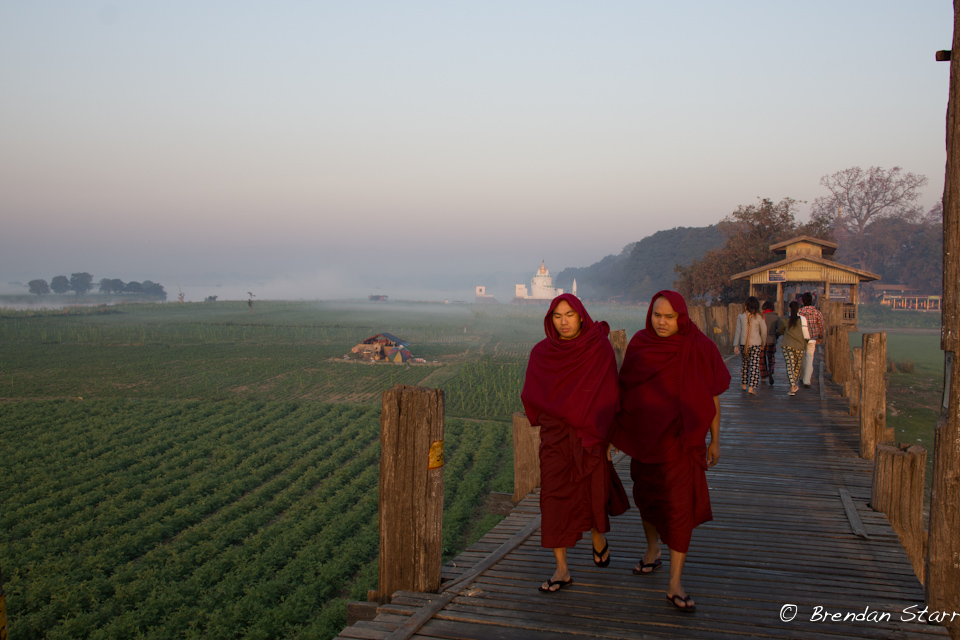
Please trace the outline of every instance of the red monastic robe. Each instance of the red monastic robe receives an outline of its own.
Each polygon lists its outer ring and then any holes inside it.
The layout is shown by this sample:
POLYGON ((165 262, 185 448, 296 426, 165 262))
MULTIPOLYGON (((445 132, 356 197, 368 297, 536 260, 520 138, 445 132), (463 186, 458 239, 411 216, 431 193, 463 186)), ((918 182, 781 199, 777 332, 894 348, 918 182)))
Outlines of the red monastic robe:
POLYGON ((573 547, 585 531, 595 528, 602 533, 609 531, 609 515, 619 515, 629 507, 626 495, 606 454, 608 435, 618 408, 618 387, 615 355, 608 339, 609 327, 606 322, 594 322, 578 299, 569 293, 554 298, 544 321, 546 338, 537 344, 531 352, 521 399, 531 424, 540 426, 541 506, 541 545, 547 548, 573 547), (571 340, 561 340, 553 324, 552 315, 557 305, 564 300, 579 314, 582 322, 580 335, 571 340))

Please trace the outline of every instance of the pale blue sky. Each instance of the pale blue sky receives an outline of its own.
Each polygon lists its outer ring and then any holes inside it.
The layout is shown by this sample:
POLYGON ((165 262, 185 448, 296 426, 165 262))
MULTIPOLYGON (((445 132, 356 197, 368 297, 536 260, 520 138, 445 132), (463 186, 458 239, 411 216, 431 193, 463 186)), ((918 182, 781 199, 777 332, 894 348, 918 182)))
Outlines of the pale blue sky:
POLYGON ((554 273, 568 266, 586 266, 659 229, 710 224, 759 197, 811 200, 825 194, 819 177, 853 166, 898 166, 929 177, 923 205, 932 207, 942 193, 949 64, 934 62, 934 52, 951 46, 953 13, 950 1, 634 2, 18 2, 3 0, 0 11, 0 283, 86 270, 99 277, 159 280, 170 290, 218 283, 260 288, 264 296, 340 297, 382 291, 399 295, 465 298, 500 271, 527 281, 543 258, 554 273))

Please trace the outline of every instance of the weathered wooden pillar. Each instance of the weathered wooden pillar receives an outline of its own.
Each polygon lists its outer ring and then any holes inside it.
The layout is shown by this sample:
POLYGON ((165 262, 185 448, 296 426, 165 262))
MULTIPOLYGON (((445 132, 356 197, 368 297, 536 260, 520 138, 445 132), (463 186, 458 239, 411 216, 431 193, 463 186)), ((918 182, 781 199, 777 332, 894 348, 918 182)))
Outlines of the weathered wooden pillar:
POLYGON ((616 358, 616 363, 618 371, 622 365, 628 342, 625 329, 619 329, 610 332, 609 338, 614 350, 616 358))
POLYGON ((728 340, 730 341, 731 347, 731 354, 733 346, 732 343, 734 336, 738 316, 745 311, 744 305, 742 304, 735 303, 727 306, 727 321, 724 333, 729 336, 728 340))
MULTIPOLYGON (((954 29, 951 56, 949 97, 946 122, 946 144, 947 156, 943 204, 943 282, 941 348, 945 353, 944 390, 941 415, 936 427, 930 512, 930 527, 925 587, 927 604, 931 610, 960 611, 960 497, 960 312, 960 291, 960 152, 960 23, 960 0, 954 0, 954 29)), ((960 620, 946 623, 954 640, 960 640, 960 620)))
POLYGON ((705 307, 705 326, 703 331, 708 337, 714 341, 721 354, 728 355, 732 353, 733 330, 729 326, 727 307, 705 307))
POLYGON ((851 365, 852 365, 852 379, 845 384, 848 390, 847 396, 849 400, 849 415, 859 415, 860 411, 861 380, 862 372, 862 347, 857 347, 852 349, 851 365))
POLYGON ((824 323, 827 333, 823 342, 823 352, 822 356, 829 371, 832 375, 835 367, 834 357, 836 350, 835 346, 836 334, 840 327, 840 322, 838 322, 835 314, 836 306, 833 302, 828 299, 822 299, 818 302, 824 319, 824 323))
POLYGON ((907 445, 877 444, 871 499, 872 509, 886 514, 892 526, 897 533, 919 580, 924 582, 924 569, 926 538, 922 525, 927 450, 918 445, 907 445))
POLYGON ((706 326, 707 311, 706 305, 688 305, 688 315, 691 321, 692 321, 705 333, 704 327, 706 326))
POLYGON ((441 580, 443 494, 443 468, 444 398, 441 390, 399 384, 383 393, 381 419, 381 450, 379 492, 379 588, 377 600, 385 604, 395 591, 435 592, 440 588, 441 580))
POLYGON ((829 318, 827 314, 824 314, 824 321, 826 333, 822 341, 823 345, 823 359, 827 372, 832 374, 835 367, 833 361, 834 352, 833 343, 835 340, 837 328, 828 323, 829 318))
POLYGON ((514 478, 514 492, 513 499, 515 503, 521 500, 540 485, 540 461, 539 456, 540 434, 540 427, 531 425, 525 413, 516 411, 513 415, 514 478))
POLYGON ((860 404, 860 456, 865 459, 873 460, 877 444, 883 440, 885 434, 886 422, 885 383, 884 378, 886 370, 886 336, 885 332, 863 334, 860 404))
POLYGON ((853 369, 851 360, 849 340, 849 334, 844 327, 838 327, 834 338, 832 359, 833 365, 832 377, 833 381, 843 387, 843 395, 849 398, 849 387, 848 382, 853 378, 853 369))

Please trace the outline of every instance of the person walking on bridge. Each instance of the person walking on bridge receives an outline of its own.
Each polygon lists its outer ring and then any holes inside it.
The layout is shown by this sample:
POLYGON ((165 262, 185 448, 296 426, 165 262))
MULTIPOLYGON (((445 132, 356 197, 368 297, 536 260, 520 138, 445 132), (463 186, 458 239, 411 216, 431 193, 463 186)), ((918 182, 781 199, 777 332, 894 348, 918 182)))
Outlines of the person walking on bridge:
POLYGON ((646 576, 661 566, 661 541, 670 549, 670 576, 667 598, 674 606, 685 612, 695 611, 695 602, 682 587, 682 574, 694 527, 712 519, 705 470, 719 461, 720 395, 729 387, 731 376, 717 348, 690 319, 684 298, 675 291, 661 291, 654 295, 647 313, 645 328, 635 334, 629 343, 620 372, 620 408, 611 443, 632 457, 630 468, 635 502, 640 512, 647 545, 645 553, 632 573, 646 576), (708 430, 711 435, 709 446, 705 441, 708 430))
POLYGON ((767 326, 760 313, 760 303, 756 297, 750 296, 744 304, 745 311, 738 315, 734 340, 734 353, 742 354, 741 373, 741 389, 752 395, 756 393, 755 389, 759 385, 761 366, 761 361, 767 338, 767 326))
POLYGON ((806 318, 810 338, 803 357, 803 385, 806 389, 811 386, 814 359, 817 345, 825 336, 825 331, 823 317, 821 313, 814 305, 813 295, 809 292, 805 292, 802 296, 803 305, 799 310, 799 315, 806 318))
POLYGON ((774 384, 774 375, 775 358, 778 335, 777 330, 778 323, 780 319, 778 315, 774 310, 774 304, 768 300, 762 304, 762 316, 765 322, 766 328, 766 341, 764 345, 761 360, 761 368, 760 375, 761 379, 768 381, 770 385, 774 384))
POLYGON ((530 355, 521 399, 531 425, 540 425, 541 509, 541 546, 553 550, 557 566, 553 576, 540 586, 540 591, 552 593, 572 584, 567 562, 567 548, 575 546, 587 530, 591 530, 594 562, 599 567, 608 566, 611 554, 604 534, 610 530, 609 515, 620 515, 629 508, 629 501, 610 460, 609 433, 619 406, 619 396, 616 360, 609 338, 609 325, 605 322, 594 322, 578 298, 570 294, 562 294, 553 300, 544 319, 546 338, 535 345, 530 355))
POLYGON ((787 375, 790 386, 788 395, 795 396, 799 388, 801 364, 803 355, 810 337, 808 332, 807 319, 798 313, 799 305, 795 300, 789 303, 791 315, 787 318, 780 319, 776 332, 784 337, 782 347, 787 375))

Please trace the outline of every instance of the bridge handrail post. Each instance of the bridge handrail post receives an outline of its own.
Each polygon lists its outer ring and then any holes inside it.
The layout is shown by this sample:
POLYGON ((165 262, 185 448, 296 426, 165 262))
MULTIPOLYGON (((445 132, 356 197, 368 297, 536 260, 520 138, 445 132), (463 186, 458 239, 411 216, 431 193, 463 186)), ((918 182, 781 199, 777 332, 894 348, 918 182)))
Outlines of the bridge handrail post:
POLYGON ((540 427, 531 425, 525 413, 516 411, 513 415, 512 429, 514 456, 514 491, 513 500, 516 504, 540 485, 540 461, 539 457, 540 427))
POLYGON ((378 602, 386 603, 395 591, 437 592, 441 584, 443 489, 444 396, 442 390, 398 384, 382 394, 380 475, 379 484, 379 581, 378 602))
POLYGON ((884 378, 886 371, 886 332, 864 333, 862 337, 862 353, 860 399, 860 457, 873 461, 876 451, 876 445, 886 439, 886 391, 884 378))
POLYGON ((886 514, 892 526, 897 533, 920 582, 924 581, 924 564, 926 552, 926 535, 922 528, 922 520, 927 452, 921 445, 896 444, 877 444, 871 496, 871 509, 886 514))

